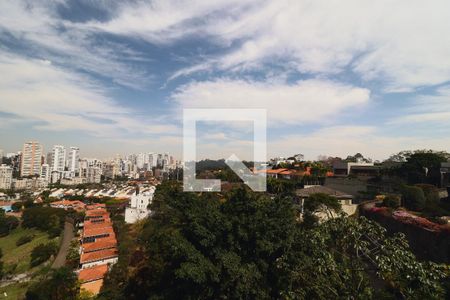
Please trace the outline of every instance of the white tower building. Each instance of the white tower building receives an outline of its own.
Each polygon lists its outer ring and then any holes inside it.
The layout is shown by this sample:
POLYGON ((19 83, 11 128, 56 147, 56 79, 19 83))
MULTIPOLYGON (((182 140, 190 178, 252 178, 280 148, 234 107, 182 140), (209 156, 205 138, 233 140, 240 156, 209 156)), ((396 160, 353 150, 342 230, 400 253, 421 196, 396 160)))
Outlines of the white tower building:
POLYGON ((76 172, 77 174, 79 170, 79 148, 77 147, 70 147, 69 153, 68 154, 67 165, 68 169, 72 174, 74 177, 76 172))
POLYGON ((125 222, 130 223, 134 223, 145 218, 150 214, 150 210, 148 209, 148 205, 152 202, 155 190, 155 187, 150 187, 149 189, 140 193, 139 190, 131 197, 129 206, 125 209, 125 222))
POLYGON ((52 171, 61 172, 63 172, 65 168, 66 154, 66 150, 64 146, 59 145, 55 145, 54 147, 53 145, 52 156, 51 167, 52 171))

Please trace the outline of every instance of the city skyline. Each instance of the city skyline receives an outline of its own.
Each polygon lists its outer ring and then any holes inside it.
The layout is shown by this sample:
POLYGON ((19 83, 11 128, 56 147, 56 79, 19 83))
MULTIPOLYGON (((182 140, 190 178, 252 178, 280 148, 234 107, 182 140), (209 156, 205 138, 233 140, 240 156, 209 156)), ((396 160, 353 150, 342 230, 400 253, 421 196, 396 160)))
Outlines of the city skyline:
MULTIPOLYGON (((39 140, 48 152, 53 145, 78 146, 86 157, 109 158, 117 154, 138 153, 146 151, 169 152, 182 159, 182 108, 265 108, 268 115, 268 157, 303 153, 306 159, 315 159, 318 155, 345 156, 359 152, 374 159, 382 160, 401 150, 427 149, 450 150, 450 44, 449 35, 450 3, 438 0, 431 5, 418 1, 380 2, 358 1, 251 1, 163 1, 120 3, 105 1, 33 1, 21 0, 0 2, 0 73, 9 75, 0 77, 0 147, 6 152, 18 151, 27 140, 39 140)), ((197 158, 228 158, 233 152, 243 159, 250 159, 248 124, 217 124, 202 125, 197 158)))

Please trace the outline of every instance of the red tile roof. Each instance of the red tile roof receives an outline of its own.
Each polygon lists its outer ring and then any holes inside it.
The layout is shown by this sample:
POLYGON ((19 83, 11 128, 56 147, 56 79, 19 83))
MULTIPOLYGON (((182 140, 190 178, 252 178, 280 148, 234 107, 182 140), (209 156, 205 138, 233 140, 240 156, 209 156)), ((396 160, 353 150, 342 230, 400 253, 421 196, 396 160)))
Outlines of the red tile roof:
POLYGON ((106 209, 96 209, 94 210, 87 210, 86 212, 86 216, 100 216, 107 215, 109 218, 109 214, 106 209))
POLYGON ((94 262, 97 261, 111 258, 118 257, 118 252, 116 248, 111 248, 113 249, 109 249, 92 252, 86 253, 81 254, 80 261, 81 265, 82 264, 90 262, 94 262))
POLYGON ((108 270, 108 267, 105 263, 104 265, 100 265, 89 268, 83 269, 79 272, 78 277, 78 278, 82 283, 97 280, 104 278, 104 276, 108 270))
POLYGON ((100 291, 103 284, 103 279, 100 279, 100 280, 88 282, 81 284, 80 288, 90 292, 95 295, 97 295, 100 291))
POLYGON ((105 234, 109 234, 110 237, 115 236, 115 234, 113 229, 110 225, 110 227, 99 228, 85 229, 83 232, 83 238, 96 236, 105 234))
POLYGON ((106 204, 102 203, 94 203, 89 205, 88 206, 87 204, 86 209, 91 210, 97 209, 106 208, 106 204))
POLYGON ((85 205, 83 202, 76 200, 72 201, 68 200, 62 200, 60 201, 51 202, 50 205, 50 206, 55 207, 63 207, 64 209, 69 208, 73 208, 78 211, 84 210, 85 209, 85 205))
POLYGON ((117 242, 115 238, 108 238, 110 237, 106 238, 99 239, 92 243, 87 243, 82 245, 83 252, 86 253, 96 251, 113 248, 117 246, 117 242))
POLYGON ((84 224, 84 230, 89 230, 93 229, 102 228, 112 227, 112 223, 109 218, 103 222, 97 222, 85 221, 84 224))

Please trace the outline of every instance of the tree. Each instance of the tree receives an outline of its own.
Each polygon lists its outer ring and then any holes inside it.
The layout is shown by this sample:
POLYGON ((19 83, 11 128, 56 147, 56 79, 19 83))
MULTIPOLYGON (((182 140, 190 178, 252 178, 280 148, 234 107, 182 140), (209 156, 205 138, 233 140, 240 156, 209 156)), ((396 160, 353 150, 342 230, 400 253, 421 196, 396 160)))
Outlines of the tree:
MULTIPOLYGON (((180 185, 172 182, 163 182, 158 188, 151 206, 153 214, 145 223, 139 238, 144 256, 132 266, 135 271, 127 278, 125 287, 118 286, 112 299, 126 298, 131 299, 268 299, 353 299, 380 298, 374 286, 393 297, 394 292, 406 298, 426 298, 437 299, 443 296, 440 281, 444 274, 437 265, 418 262, 408 248, 407 240, 401 235, 388 236, 383 228, 363 218, 337 217, 311 227, 301 226, 297 220, 291 197, 270 197, 261 193, 254 193, 244 188, 237 188, 228 193, 184 193, 180 185)), ((311 212, 319 210, 325 205, 338 211, 338 200, 318 194, 314 196, 308 208, 311 212)))
POLYGON ((296 184, 294 181, 290 180, 282 179, 278 179, 270 177, 268 177, 267 180, 267 190, 269 193, 278 194, 292 194, 294 193, 296 188, 296 184))
POLYGON ((360 161, 368 163, 372 162, 372 159, 368 158, 366 158, 360 153, 356 153, 355 155, 351 156, 352 155, 347 156, 347 158, 343 161, 348 162, 356 162, 360 161))
POLYGON ((71 269, 66 267, 61 268, 57 269, 50 272, 49 276, 42 281, 36 283, 31 286, 26 293, 26 300, 66 300, 77 299, 78 289, 79 288, 76 275, 71 269))
POLYGON ((419 211, 423 210, 426 204, 426 200, 425 195, 422 189, 416 186, 403 186, 401 190, 403 205, 410 210, 419 211))
POLYGON ((22 218, 22 226, 26 228, 36 228, 45 231, 49 232, 51 236, 57 236, 60 232, 64 224, 65 218, 67 214, 67 211, 58 208, 35 206, 37 207, 33 207, 27 208, 23 211, 22 218))
POLYGON ((414 151, 404 151, 392 156, 388 161, 403 162, 401 166, 391 170, 392 174, 402 177, 410 184, 426 183, 438 186, 440 183, 440 169, 441 163, 449 160, 450 154, 446 152, 438 152, 431 150, 418 150, 414 151))
POLYGON ((323 193, 317 193, 310 195, 309 199, 305 199, 304 204, 304 208, 303 217, 305 221, 305 225, 310 226, 316 225, 319 220, 318 214, 325 214, 328 220, 329 219, 337 215, 341 210, 341 205, 337 198, 323 193))
POLYGON ((399 196, 395 195, 386 195, 383 200, 382 205, 385 207, 387 207, 395 209, 401 206, 401 199, 399 196))
POLYGON ((34 236, 35 235, 23 235, 25 236, 21 236, 16 242, 16 246, 18 247, 27 243, 31 242, 33 240, 34 236))
POLYGON ((376 299, 380 298, 375 290, 374 285, 388 294, 389 299, 394 299, 394 292, 400 299, 442 299, 443 291, 440 281, 445 275, 441 267, 432 263, 423 263, 417 260, 409 250, 408 243, 403 234, 387 235, 385 229, 363 217, 357 218, 339 217, 323 223, 319 226, 303 231, 297 231, 291 250, 285 253, 279 261, 279 267, 282 271, 285 287, 283 294, 285 298, 296 299, 376 299))
POLYGON ((182 192, 181 186, 164 183, 159 186, 152 205, 153 216, 144 227, 141 239, 149 257, 130 280, 124 293, 131 298, 138 299, 152 297, 169 298, 222 298, 227 295, 231 298, 267 298, 272 294, 277 295, 277 284, 276 267, 277 259, 288 245, 294 226, 295 217, 290 198, 277 198, 273 200, 263 194, 252 193, 241 187, 226 195, 227 201, 221 202, 217 194, 207 193, 199 195, 182 192))
POLYGON ((30 263, 32 267, 39 265, 44 262, 48 260, 52 255, 56 255, 56 254, 58 250, 58 246, 53 242, 49 242, 51 243, 37 245, 32 251, 30 257, 31 255, 31 261, 30 263))
POLYGON ((41 193, 41 197, 44 203, 49 203, 51 202, 51 198, 50 197, 51 191, 49 190, 45 190, 41 193))
POLYGON ((75 269, 78 267, 80 260, 79 245, 79 241, 77 240, 72 240, 70 244, 70 245, 66 259, 66 266, 71 267, 69 268, 75 269))
POLYGON ((6 216, 4 209, 0 209, 0 237, 8 235, 11 231, 18 227, 19 223, 19 219, 13 216, 6 216))
POLYGON ((12 211, 17 212, 21 210, 23 206, 24 205, 20 202, 14 202, 11 206, 12 211))

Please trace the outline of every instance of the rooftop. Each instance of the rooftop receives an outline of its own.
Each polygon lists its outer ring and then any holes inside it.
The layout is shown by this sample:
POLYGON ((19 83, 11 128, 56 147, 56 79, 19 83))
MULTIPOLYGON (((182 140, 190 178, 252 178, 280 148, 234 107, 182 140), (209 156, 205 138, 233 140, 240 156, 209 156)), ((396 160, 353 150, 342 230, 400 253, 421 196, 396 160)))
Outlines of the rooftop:
POLYGON ((96 251, 113 248, 117 246, 117 242, 115 238, 108 238, 110 237, 106 238, 100 239, 92 243, 82 244, 83 252, 86 253, 96 251))
POLYGON ((113 249, 107 249, 93 252, 85 253, 81 254, 80 261, 81 264, 103 260, 111 258, 118 257, 118 252, 116 248, 111 248, 113 249))
POLYGON ((85 229, 83 232, 83 238, 100 235, 105 234, 109 234, 110 236, 114 236, 114 234, 115 234, 113 229, 110 225, 109 227, 99 228, 85 229))
POLYGON ((83 269, 79 272, 78 277, 78 278, 82 283, 101 279, 102 279, 108 270, 108 267, 105 263, 104 265, 100 265, 90 268, 83 269))
POLYGON ((95 210, 90 210, 86 211, 86 216, 93 216, 104 215, 108 215, 109 217, 109 214, 106 209, 93 209, 95 210))
POLYGON ((352 198, 354 197, 343 192, 323 186, 319 185, 316 186, 313 186, 302 189, 299 189, 295 192, 298 196, 306 198, 313 194, 319 193, 323 193, 338 198, 352 198))
MULTIPOLYGON (((102 222, 92 222, 92 220, 88 220, 84 222, 84 229, 87 230, 103 228, 111 227, 112 225, 110 219, 107 219, 102 222)), ((98 220, 97 218, 96 220, 98 220)))

